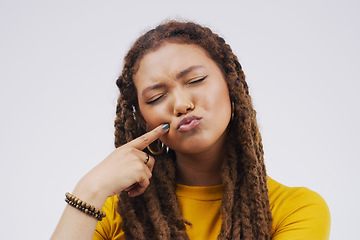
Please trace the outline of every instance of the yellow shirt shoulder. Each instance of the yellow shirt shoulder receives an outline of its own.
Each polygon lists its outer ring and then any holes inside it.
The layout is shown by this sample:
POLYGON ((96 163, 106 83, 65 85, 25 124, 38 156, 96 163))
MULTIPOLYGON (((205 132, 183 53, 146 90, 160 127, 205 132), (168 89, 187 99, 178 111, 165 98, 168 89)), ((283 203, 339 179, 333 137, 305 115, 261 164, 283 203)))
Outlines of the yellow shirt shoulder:
POLYGON ((269 201, 273 219, 272 228, 272 240, 281 240, 285 239, 300 240, 304 240, 308 239, 315 240, 322 240, 329 239, 330 229, 330 213, 327 204, 321 196, 315 192, 304 187, 288 187, 279 183, 268 177, 269 201))

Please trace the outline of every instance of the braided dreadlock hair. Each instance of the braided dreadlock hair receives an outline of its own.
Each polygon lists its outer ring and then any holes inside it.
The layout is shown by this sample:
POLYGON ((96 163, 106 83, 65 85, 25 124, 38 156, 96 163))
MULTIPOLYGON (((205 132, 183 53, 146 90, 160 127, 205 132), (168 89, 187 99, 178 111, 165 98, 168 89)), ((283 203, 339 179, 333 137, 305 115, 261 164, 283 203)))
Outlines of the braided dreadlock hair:
MULTIPOLYGON (((228 44, 221 37, 214 33, 210 29, 191 22, 169 21, 147 32, 136 41, 125 57, 123 71, 116 83, 120 91, 116 110, 115 131, 115 146, 118 147, 147 132, 140 122, 141 117, 133 77, 143 56, 148 52, 156 50, 165 42, 169 42, 198 45, 207 51, 223 72, 228 86, 230 99, 233 104, 234 115, 229 125, 226 148, 226 155, 222 167, 222 179, 224 187, 224 196, 221 204, 222 224, 218 239, 270 239, 272 219, 269 203, 266 172, 264 163, 262 142, 256 119, 256 113, 253 109, 248 87, 241 65, 228 44)), ((176 173, 175 156, 174 151, 171 150, 155 157, 157 161, 154 168, 151 183, 142 196, 131 198, 124 192, 119 195, 118 209, 123 221, 123 229, 127 239, 189 239, 186 233, 186 224, 191 224, 183 218, 176 194, 176 184, 175 179, 176 173)))

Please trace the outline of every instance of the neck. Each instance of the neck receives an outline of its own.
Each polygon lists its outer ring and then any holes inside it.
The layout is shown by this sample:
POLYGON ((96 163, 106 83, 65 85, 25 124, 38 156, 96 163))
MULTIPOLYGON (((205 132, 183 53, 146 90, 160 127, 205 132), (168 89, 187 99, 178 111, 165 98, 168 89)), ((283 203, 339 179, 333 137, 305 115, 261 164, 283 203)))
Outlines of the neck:
POLYGON ((180 184, 192 186, 212 186, 222 184, 221 169, 222 171, 222 163, 225 156, 225 150, 224 139, 221 139, 219 143, 204 151, 196 154, 176 153, 177 177, 177 183, 180 184))

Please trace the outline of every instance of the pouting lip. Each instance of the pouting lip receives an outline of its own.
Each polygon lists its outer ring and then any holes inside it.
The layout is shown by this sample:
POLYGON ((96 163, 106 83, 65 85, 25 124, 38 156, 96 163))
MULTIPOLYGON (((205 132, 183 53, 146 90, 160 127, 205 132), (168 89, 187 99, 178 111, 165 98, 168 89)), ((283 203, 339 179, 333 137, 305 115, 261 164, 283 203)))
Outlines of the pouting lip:
POLYGON ((189 123, 194 120, 199 120, 203 118, 193 115, 188 115, 184 117, 180 120, 180 121, 177 126, 177 130, 178 129, 183 125, 189 123))

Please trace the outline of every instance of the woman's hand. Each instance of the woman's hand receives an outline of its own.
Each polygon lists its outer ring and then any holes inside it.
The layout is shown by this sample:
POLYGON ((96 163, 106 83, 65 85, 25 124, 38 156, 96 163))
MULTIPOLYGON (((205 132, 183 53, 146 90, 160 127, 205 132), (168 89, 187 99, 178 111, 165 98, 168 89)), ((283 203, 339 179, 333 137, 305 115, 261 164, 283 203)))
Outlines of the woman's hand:
POLYGON ((164 124, 116 149, 100 163, 81 179, 74 191, 74 196, 79 188, 84 188, 105 198, 118 194, 122 191, 128 191, 131 197, 137 196, 143 193, 149 184, 149 180, 152 175, 152 171, 155 161, 153 157, 142 151, 145 148, 150 144, 168 131, 169 126, 168 124, 164 124))
MULTIPOLYGON (((162 135, 168 132, 169 124, 164 124, 151 131, 116 149, 107 157, 81 179, 74 189, 73 194, 80 199, 93 205, 100 210, 108 197, 119 193, 122 191, 129 191, 129 195, 133 197, 142 194, 148 186, 154 164, 154 158, 141 151, 162 135)), ((62 239, 92 239, 98 221, 93 217, 86 214, 71 206, 67 206, 51 239, 53 240, 62 239)))

